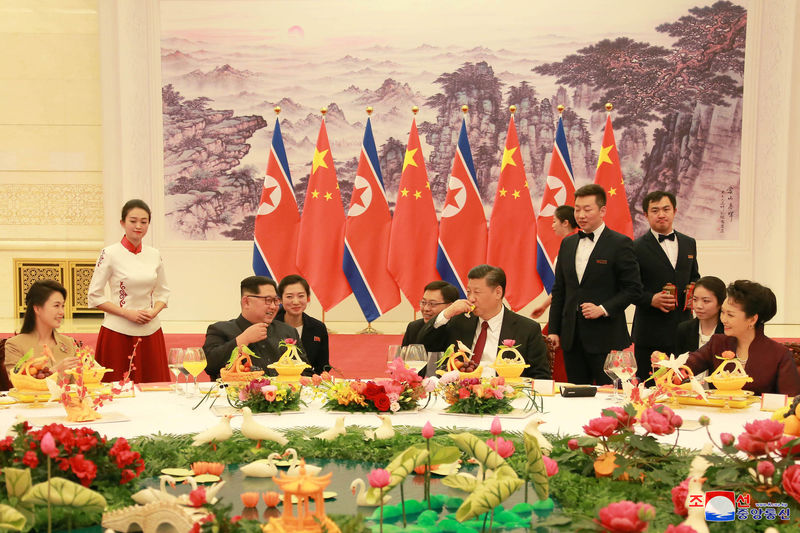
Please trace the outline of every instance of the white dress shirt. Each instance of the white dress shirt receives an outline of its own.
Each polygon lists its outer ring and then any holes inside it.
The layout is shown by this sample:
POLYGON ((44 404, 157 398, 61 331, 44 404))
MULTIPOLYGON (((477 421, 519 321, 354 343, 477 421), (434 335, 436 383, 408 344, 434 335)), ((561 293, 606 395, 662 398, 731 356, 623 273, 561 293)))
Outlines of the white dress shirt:
MULTIPOLYGON (((678 257, 678 248, 677 235, 673 240, 665 239, 658 243, 664 251, 668 258, 674 270, 676 266, 678 257)), ((651 232, 658 242, 660 234, 651 229, 651 232)))
MULTIPOLYGON (((163 265, 159 250, 144 245, 139 253, 134 253, 125 248, 122 243, 115 243, 103 249, 97 261, 88 292, 88 306, 94 308, 101 304, 109 302, 122 308, 138 310, 152 308, 156 301, 168 302, 170 290, 166 285, 163 265), (110 298, 106 294, 107 285, 110 289, 110 298)), ((149 336, 160 328, 160 321, 158 316, 146 324, 139 324, 117 315, 105 313, 103 326, 113 331, 131 336, 149 336)))
MULTIPOLYGON (((486 341, 481 359, 481 363, 486 367, 494 363, 498 350, 500 339, 500 332, 502 324, 505 307, 502 306, 500 312, 488 320, 479 318, 475 333, 470 348, 474 348, 481 330, 483 322, 488 322, 486 341)), ((444 317, 444 312, 442 312, 435 318, 434 327, 438 328, 446 324, 450 320, 444 317)))
POLYGON ((593 231, 594 239, 590 240, 588 237, 580 238, 578 244, 575 257, 575 266, 579 284, 581 282, 591 254, 600 236, 605 228, 605 224, 601 222, 601 225, 593 231))

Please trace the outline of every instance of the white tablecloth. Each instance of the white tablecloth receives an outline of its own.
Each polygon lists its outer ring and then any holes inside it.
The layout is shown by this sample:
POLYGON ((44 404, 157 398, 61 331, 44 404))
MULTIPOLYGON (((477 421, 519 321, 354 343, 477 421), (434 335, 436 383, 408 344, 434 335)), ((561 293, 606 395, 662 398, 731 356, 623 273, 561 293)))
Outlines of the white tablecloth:
MULTIPOLYGON (((127 438, 154 433, 180 434, 197 433, 219 422, 219 418, 209 410, 210 400, 193 410, 199 398, 188 398, 168 392, 137 392, 135 398, 118 398, 102 407, 100 413, 121 413, 128 421, 82 423, 109 437, 123 436, 127 438)), ((590 419, 601 415, 601 408, 614 405, 605 393, 591 398, 544 397, 544 413, 532 412, 524 418, 501 417, 503 428, 508 431, 522 431, 532 416, 540 416, 545 422, 539 429, 544 433, 583 435, 582 427, 590 419)), ((695 421, 705 413, 712 421, 710 429, 717 442, 720 432, 727 432, 736 436, 743 431, 743 424, 752 420, 769 417, 772 413, 759 411, 759 404, 755 403, 746 409, 733 409, 726 411, 719 409, 696 407, 680 407, 675 410, 686 421, 695 421)), ((452 415, 443 413, 444 401, 434 401, 425 409, 416 412, 398 413, 391 416, 394 425, 422 426, 428 421, 438 428, 453 427, 488 430, 492 420, 491 416, 452 415)), ((323 411, 319 400, 314 400, 300 413, 256 415, 260 423, 278 429, 306 426, 332 427, 338 414, 323 411)), ((56 417, 65 415, 63 408, 56 404, 40 407, 31 407, 29 403, 0 408, 0 435, 4 435, 19 418, 30 420, 41 417, 56 417)), ((699 449, 709 441, 704 428, 681 432, 679 445, 688 448, 699 449)), ((375 414, 346 414, 345 425, 378 426, 380 421, 375 414)), ((232 425, 235 429, 241 425, 241 416, 232 419, 232 425)), ((675 435, 660 438, 665 443, 674 443, 675 435)), ((218 406, 229 405, 222 396, 215 401, 218 406)), ((517 400, 520 408, 525 404, 522 400, 517 400)))

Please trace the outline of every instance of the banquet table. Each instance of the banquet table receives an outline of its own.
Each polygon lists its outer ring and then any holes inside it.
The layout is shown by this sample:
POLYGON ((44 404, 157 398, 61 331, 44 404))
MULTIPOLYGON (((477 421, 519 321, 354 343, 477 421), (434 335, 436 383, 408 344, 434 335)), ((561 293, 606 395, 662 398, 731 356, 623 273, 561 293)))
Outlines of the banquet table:
MULTIPOLYGON (((76 424, 89 427, 109 437, 123 436, 127 438, 151 434, 188 434, 200 432, 220 421, 219 416, 212 411, 210 398, 194 410, 200 396, 184 397, 168 391, 136 391, 135 397, 118 398, 100 408, 100 414, 120 414, 124 420, 111 422, 103 419, 76 424)), ((582 426, 592 418, 601 416, 601 409, 618 404, 610 401, 608 395, 601 393, 594 397, 564 398, 558 395, 543 397, 543 412, 532 411, 501 417, 504 431, 521 431, 535 415, 545 421, 539 428, 544 433, 567 435, 583 435, 582 426)), ((699 449, 709 441, 706 432, 695 423, 700 416, 706 414, 711 420, 710 431, 716 440, 722 431, 737 435, 742 432, 744 423, 757 419, 768 418, 772 413, 759 411, 761 403, 757 402, 744 409, 724 409, 695 406, 669 406, 685 420, 687 429, 680 432, 678 444, 684 448, 699 449)), ((261 423, 277 429, 285 429, 304 426, 332 427, 337 417, 345 415, 345 425, 378 426, 380 422, 375 413, 340 413, 324 411, 320 399, 313 399, 299 412, 256 415, 261 423)), ((446 405, 440 398, 435 398, 426 407, 415 411, 391 414, 392 425, 422 426, 429 420, 434 427, 488 430, 493 416, 455 415, 443 412, 446 405)), ((27 420, 34 426, 44 417, 64 417, 64 409, 57 403, 37 404, 18 403, 0 406, 0 435, 6 435, 9 428, 20 420, 27 420)), ((227 406, 228 402, 222 395, 216 398, 215 406, 227 406)), ((235 430, 241 425, 241 417, 235 416, 230 423, 235 430)), ((672 444, 675 440, 675 434, 659 438, 662 442, 672 444)), ((525 400, 517 399, 514 404, 519 410, 524 406, 525 400)))

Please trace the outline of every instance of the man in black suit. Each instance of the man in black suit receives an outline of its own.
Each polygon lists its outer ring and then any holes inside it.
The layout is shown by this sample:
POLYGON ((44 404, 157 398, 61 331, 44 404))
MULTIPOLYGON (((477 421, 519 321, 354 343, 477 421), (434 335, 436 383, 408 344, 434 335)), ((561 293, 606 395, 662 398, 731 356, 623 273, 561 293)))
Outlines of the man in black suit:
MULTIPOLYGON (((424 324, 444 309, 450 304, 457 300, 459 295, 457 288, 445 281, 438 280, 429 283, 424 288, 423 298, 420 302, 420 307, 422 318, 413 321, 408 324, 402 342, 402 346, 407 346, 411 344, 421 344, 420 333, 424 324)), ((443 351, 447 347, 436 346, 425 348, 429 351, 434 352, 443 351)))
POLYGON ((676 212, 676 198, 672 193, 664 191, 653 191, 644 196, 642 207, 651 229, 633 242, 639 267, 643 289, 641 296, 635 301, 636 309, 633 325, 633 336, 638 369, 637 376, 642 380, 646 379, 651 371, 650 355, 656 350, 669 354, 675 352, 677 325, 692 318, 690 310, 684 310, 687 285, 699 279, 696 243, 695 239, 673 230, 673 222, 676 212), (668 282, 676 287, 675 295, 663 290, 668 282))
POLYGON ((600 185, 592 184, 578 188, 575 193, 575 217, 580 229, 578 233, 563 239, 558 255, 549 321, 549 337, 556 347, 563 346, 566 372, 570 383, 583 384, 595 382, 599 384, 611 383, 603 370, 604 361, 609 351, 627 348, 631 344, 624 310, 641 295, 641 283, 631 239, 606 227, 603 220, 606 212, 606 193, 600 185))
POLYGON ((447 346, 460 340, 465 345, 472 348, 475 359, 487 366, 495 361, 499 344, 508 339, 513 340, 529 367, 524 370, 523 376, 541 379, 551 379, 551 370, 546 356, 547 350, 539 325, 532 320, 512 312, 503 305, 506 277, 501 268, 483 264, 472 268, 468 274, 467 299, 457 300, 424 325, 420 337, 425 345, 447 346))
POLYGON ((306 357, 296 329, 282 322, 274 321, 280 301, 277 295, 277 285, 272 279, 262 276, 250 276, 240 282, 240 296, 241 314, 235 319, 213 323, 208 327, 203 348, 207 359, 206 371, 212 379, 218 378, 220 369, 226 366, 235 347, 246 344, 258 357, 252 359, 253 368, 262 369, 274 376, 274 371, 266 366, 277 361, 284 351, 279 345, 280 341, 290 337, 296 339, 301 352, 301 359, 306 357))
POLYGON ((281 299, 282 307, 275 316, 275 320, 287 323, 298 331, 309 362, 312 366, 314 373, 320 374, 324 371, 330 370, 329 355, 329 341, 327 328, 324 323, 308 315, 305 311, 310 300, 310 287, 307 280, 296 274, 284 277, 277 286, 278 297, 281 299))

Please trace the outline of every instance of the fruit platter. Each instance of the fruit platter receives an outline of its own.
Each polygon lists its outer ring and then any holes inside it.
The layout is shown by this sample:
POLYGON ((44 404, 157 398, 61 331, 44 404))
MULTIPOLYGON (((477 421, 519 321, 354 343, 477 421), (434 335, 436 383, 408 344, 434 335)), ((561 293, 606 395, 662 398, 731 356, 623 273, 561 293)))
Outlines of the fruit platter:
POLYGON ((472 351, 468 348, 460 341, 458 341, 458 349, 456 350, 454 345, 450 345, 444 353, 441 359, 438 361, 437 366, 445 368, 436 371, 439 375, 456 370, 460 372, 460 379, 473 378, 479 378, 482 373, 482 368, 480 364, 476 362, 472 351))
POLYGON ((223 382, 230 384, 246 384, 264 375, 264 370, 253 370, 252 357, 258 358, 253 351, 244 345, 235 347, 229 360, 225 367, 220 370, 220 376, 223 382))

